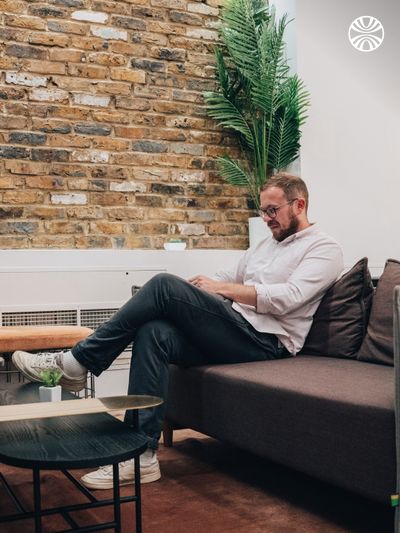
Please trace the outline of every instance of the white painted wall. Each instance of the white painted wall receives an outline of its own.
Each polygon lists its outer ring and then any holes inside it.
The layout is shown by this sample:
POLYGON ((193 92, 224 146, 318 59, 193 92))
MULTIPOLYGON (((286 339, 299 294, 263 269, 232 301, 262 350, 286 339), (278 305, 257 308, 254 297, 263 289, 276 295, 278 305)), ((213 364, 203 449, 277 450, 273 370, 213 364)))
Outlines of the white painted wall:
POLYGON ((400 0, 349 0, 336 2, 324 0, 298 0, 296 7, 297 54, 298 73, 304 79, 311 94, 312 107, 303 133, 301 159, 302 176, 309 185, 311 196, 310 217, 339 240, 344 249, 346 263, 351 264, 363 256, 368 256, 372 267, 380 271, 387 257, 400 259, 400 241, 398 234, 400 219, 400 176, 398 165, 400 150, 399 124, 400 120, 400 71, 399 67, 400 37, 398 26, 400 18, 400 0), (363 15, 372 15, 380 20, 385 30, 385 39, 379 50, 363 54, 352 47, 347 36, 349 26, 354 19, 363 15))

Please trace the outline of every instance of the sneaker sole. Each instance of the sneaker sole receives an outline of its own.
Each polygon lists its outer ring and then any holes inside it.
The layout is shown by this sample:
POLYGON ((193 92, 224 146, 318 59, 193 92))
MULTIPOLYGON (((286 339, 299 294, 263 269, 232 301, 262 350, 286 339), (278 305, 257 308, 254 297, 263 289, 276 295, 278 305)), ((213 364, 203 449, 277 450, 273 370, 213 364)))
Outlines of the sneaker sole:
MULTIPOLYGON (((113 488, 113 481, 102 483, 87 481, 82 478, 81 479, 82 484, 86 487, 93 490, 108 490, 113 488)), ((150 474, 141 475, 141 484, 144 484, 154 482, 160 479, 162 474, 158 471, 150 474)), ((134 485, 134 479, 120 481, 119 486, 134 485)))
POLYGON ((39 377, 34 375, 31 375, 25 368, 25 364, 23 358, 18 351, 13 354, 12 358, 12 362, 18 371, 19 372, 30 381, 39 382, 41 381, 39 377))

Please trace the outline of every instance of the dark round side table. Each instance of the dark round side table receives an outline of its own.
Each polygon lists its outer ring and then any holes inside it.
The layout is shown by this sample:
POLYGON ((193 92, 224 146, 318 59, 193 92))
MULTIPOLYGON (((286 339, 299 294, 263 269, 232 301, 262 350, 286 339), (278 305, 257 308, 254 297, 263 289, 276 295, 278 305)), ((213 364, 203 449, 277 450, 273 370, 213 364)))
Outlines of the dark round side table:
MULTIPOLYGON (((106 413, 68 416, 6 422, 0 423, 0 462, 13 466, 32 469, 33 479, 34 512, 29 512, 22 507, 7 480, 0 474, 4 485, 17 506, 19 512, 1 517, 0 522, 9 522, 33 517, 35 521, 35 533, 42 532, 42 516, 60 513, 70 526, 70 531, 84 532, 111 529, 121 533, 121 515, 120 504, 129 501, 135 501, 136 531, 141 532, 140 456, 147 448, 147 439, 121 421, 106 413), (41 508, 40 470, 60 470, 88 499, 88 503, 66 505, 47 509, 41 508), (109 464, 113 465, 113 498, 99 500, 71 474, 68 470, 102 466, 109 464), (70 515, 71 512, 108 505, 114 505, 114 520, 110 522, 80 527, 70 515), (134 459, 135 485, 134 496, 120 497, 118 463, 130 459, 134 459)), ((163 400, 153 397, 140 397, 140 408, 159 405, 163 400)), ((40 417, 40 402, 37 409, 40 417)))

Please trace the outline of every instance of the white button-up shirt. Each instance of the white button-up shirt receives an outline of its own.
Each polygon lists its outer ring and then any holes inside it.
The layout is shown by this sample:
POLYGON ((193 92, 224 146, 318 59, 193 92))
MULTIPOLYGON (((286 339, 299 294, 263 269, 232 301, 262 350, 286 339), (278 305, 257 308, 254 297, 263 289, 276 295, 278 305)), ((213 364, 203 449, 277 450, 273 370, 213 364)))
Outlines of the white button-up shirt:
POLYGON ((315 224, 290 236, 280 243, 270 235, 253 248, 249 248, 236 267, 230 271, 218 271, 212 279, 255 286, 257 296, 256 307, 244 304, 233 302, 232 307, 242 315, 257 331, 274 334, 293 356, 301 349, 312 324, 313 316, 325 292, 339 276, 344 269, 342 249, 335 240, 322 231, 315 224))

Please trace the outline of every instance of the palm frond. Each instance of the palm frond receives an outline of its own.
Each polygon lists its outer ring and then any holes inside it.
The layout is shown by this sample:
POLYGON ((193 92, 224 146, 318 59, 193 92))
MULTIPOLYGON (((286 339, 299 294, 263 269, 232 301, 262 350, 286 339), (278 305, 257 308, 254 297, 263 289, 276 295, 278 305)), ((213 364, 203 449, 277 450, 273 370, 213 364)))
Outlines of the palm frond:
POLYGON ((254 145, 253 134, 247 122, 237 107, 222 94, 214 92, 205 92, 204 97, 208 107, 208 114, 217 121, 219 125, 229 129, 233 129, 242 135, 249 148, 252 149, 254 145))
POLYGON ((227 155, 217 159, 217 163, 222 177, 229 183, 233 185, 240 186, 247 186, 247 187, 251 185, 251 177, 239 164, 239 163, 233 160, 227 155))

